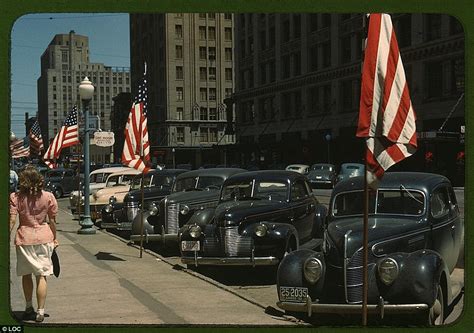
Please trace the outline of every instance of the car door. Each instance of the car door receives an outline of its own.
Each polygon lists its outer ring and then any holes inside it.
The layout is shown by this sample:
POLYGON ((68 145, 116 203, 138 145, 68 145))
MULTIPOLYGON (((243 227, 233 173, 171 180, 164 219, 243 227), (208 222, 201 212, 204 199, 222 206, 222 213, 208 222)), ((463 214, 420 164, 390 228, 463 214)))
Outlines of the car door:
POLYGON ((63 179, 63 186, 65 193, 67 193, 71 192, 74 185, 73 183, 74 177, 74 172, 71 170, 67 170, 64 172, 63 179))
POLYGON ((306 185, 304 181, 299 179, 293 182, 291 186, 290 201, 292 206, 293 216, 293 223, 298 232, 298 235, 301 243, 311 238, 312 224, 314 215, 315 207, 313 202, 310 197, 310 194, 306 185))

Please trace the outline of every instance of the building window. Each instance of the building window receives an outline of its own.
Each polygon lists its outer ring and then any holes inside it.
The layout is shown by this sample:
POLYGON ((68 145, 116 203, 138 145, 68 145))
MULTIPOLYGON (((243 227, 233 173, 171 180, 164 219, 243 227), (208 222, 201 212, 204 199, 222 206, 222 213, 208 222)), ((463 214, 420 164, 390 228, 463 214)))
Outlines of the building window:
POLYGON ((225 48, 225 61, 232 61, 232 48, 225 48))
POLYGON ((358 97, 358 95, 355 89, 356 81, 357 80, 345 80, 341 82, 342 102, 342 112, 344 113, 355 112, 358 106, 356 100, 358 97))
POLYGON ((322 50, 322 63, 323 67, 330 67, 331 65, 331 45, 329 41, 326 42, 321 44, 322 50))
POLYGON ((217 14, 214 13, 208 13, 208 18, 211 19, 215 19, 215 15, 217 14))
POLYGON ((176 45, 175 50, 176 59, 182 59, 183 57, 183 46, 181 45, 176 45))
POLYGON ((205 40, 206 38, 206 27, 204 26, 200 26, 199 29, 199 36, 201 40, 205 40))
POLYGON ((233 19, 232 18, 232 14, 228 13, 225 13, 224 15, 224 19, 229 20, 233 19))
POLYGON ((183 67, 181 66, 176 66, 176 79, 178 80, 182 80, 184 77, 183 71, 183 67))
POLYGON ((216 79, 216 67, 209 67, 209 80, 211 81, 215 81, 216 79))
POLYGON ((214 127, 210 128, 209 129, 209 142, 217 142, 218 129, 214 127))
POLYGON ((399 47, 400 48, 406 47, 411 45, 411 38, 412 28, 411 19, 411 15, 403 15, 402 17, 397 20, 397 32, 396 34, 399 47))
POLYGON ((208 120, 208 112, 207 108, 203 107, 201 107, 200 110, 200 120, 208 120))
POLYGON ((206 60, 207 58, 207 52, 206 47, 199 47, 199 56, 200 60, 206 60))
POLYGON ((463 28, 461 24, 455 17, 451 16, 450 17, 449 19, 450 23, 450 33, 451 35, 463 33, 463 28))
POLYGON ((176 119, 179 120, 183 120, 183 108, 181 107, 177 107, 176 112, 176 119))
POLYGON ((293 35, 295 39, 301 37, 301 15, 299 14, 294 14, 293 17, 293 35))
POLYGON ((319 30, 318 29, 318 14, 309 14, 309 24, 311 33, 313 31, 319 30))
POLYGON ((52 79, 53 82, 56 82, 56 76, 53 76, 52 79))
POLYGON ((286 42, 290 40, 290 23, 288 19, 284 20, 281 27, 282 27, 281 33, 282 37, 281 37, 283 42, 286 42))
POLYGON ((318 59, 317 54, 318 56, 318 50, 317 45, 314 45, 309 48, 309 60, 308 58, 309 64, 309 70, 312 71, 316 71, 318 68, 318 59))
POLYGON ((183 17, 183 13, 176 13, 175 16, 178 17, 183 17))
POLYGON ((176 130, 176 141, 179 143, 183 143, 185 142, 184 131, 184 127, 177 127, 176 130))
POLYGON ((203 101, 207 101, 207 88, 200 88, 200 100, 203 101))
POLYGON ((183 32, 182 25, 175 25, 175 32, 176 38, 182 39, 183 37, 183 32))
POLYGON ((232 81, 233 77, 232 79, 232 68, 225 68, 225 80, 228 81, 232 81))
POLYGON ((281 71, 281 75, 283 79, 288 78, 290 75, 290 64, 291 66, 290 59, 290 55, 283 55, 281 59, 281 67, 282 65, 281 71))
POLYGON ((183 99, 183 87, 176 87, 176 97, 177 101, 182 101, 183 99))
POLYGON ((209 88, 209 100, 214 101, 216 100, 216 88, 209 88))
POLYGON ((206 13, 199 13, 199 18, 205 19, 206 17, 206 13))
POLYGON ((216 57, 216 48, 214 47, 209 47, 208 51, 209 57, 209 61, 215 61, 216 57))
POLYGON ((351 61, 351 36, 345 36, 340 39, 341 46, 340 44, 341 56, 340 54, 341 58, 340 60, 342 65, 351 61))
POLYGON ((200 67, 200 81, 206 81, 207 79, 207 71, 206 67, 200 67))
POLYGON ((330 26, 331 24, 331 14, 322 14, 322 28, 326 28, 330 26))
POLYGON ((216 108, 210 108, 209 111, 209 120, 218 120, 217 117, 217 112, 216 108))
POLYGON ((265 63, 261 63, 260 65, 259 63, 260 82, 260 84, 265 84, 266 82, 266 65, 265 63))
POLYGON ((296 76, 300 75, 301 73, 301 54, 299 53, 295 53, 292 55, 293 59, 293 75, 296 76))
POLYGON ((429 41, 441 38, 441 15, 439 14, 426 14, 425 19, 426 19, 425 28, 426 33, 425 35, 426 41, 429 41))
POLYGON ((225 28, 224 29, 224 37, 226 41, 232 41, 232 28, 227 27, 225 28))
POLYGON ((275 45, 276 39, 276 35, 275 28, 274 26, 270 28, 269 33, 269 47, 274 47, 275 45))
POLYGON ((215 27, 208 27, 208 34, 209 40, 215 40, 216 38, 216 32, 215 27))
POLYGON ((68 60, 68 55, 67 51, 61 51, 61 56, 62 62, 67 62, 68 60))

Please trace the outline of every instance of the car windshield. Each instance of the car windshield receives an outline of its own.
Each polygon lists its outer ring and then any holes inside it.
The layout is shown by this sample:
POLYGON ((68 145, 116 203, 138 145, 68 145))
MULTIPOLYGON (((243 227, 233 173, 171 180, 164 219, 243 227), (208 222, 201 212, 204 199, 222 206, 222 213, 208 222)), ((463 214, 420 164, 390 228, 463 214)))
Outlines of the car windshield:
POLYGON ((333 170, 332 166, 326 165, 316 164, 311 167, 312 172, 313 171, 318 170, 331 171, 333 170))
POLYGON ((196 187, 197 177, 190 177, 186 178, 182 178, 176 181, 173 191, 174 192, 180 192, 182 191, 194 189, 196 187))
POLYGON ((268 182, 266 181, 258 182, 254 185, 254 180, 245 180, 242 181, 227 183, 222 190, 221 197, 221 201, 239 200, 260 199, 278 201, 285 201, 287 197, 288 184, 278 182, 268 182))
POLYGON ((109 175, 111 174, 109 173, 98 173, 90 175, 90 182, 93 183, 104 183, 109 175))
MULTIPOLYGON (((424 210, 424 197, 422 193, 418 191, 403 189, 397 190, 381 190, 369 192, 369 214, 384 215, 421 215, 424 210)), ((332 215, 336 217, 344 216, 359 215, 363 215, 363 191, 354 191, 339 194, 334 198, 332 208, 332 215)))
POLYGON ((117 186, 126 185, 130 184, 132 180, 135 175, 115 175, 109 177, 106 184, 106 187, 110 187, 117 186))
MULTIPOLYGON (((166 186, 170 187, 171 186, 173 181, 173 177, 169 176, 155 175, 151 175, 149 174, 144 176, 144 187, 163 186, 167 187, 166 186)), ((142 179, 141 175, 134 178, 131 185, 131 189, 137 190, 136 189, 141 189, 141 179, 142 179)))

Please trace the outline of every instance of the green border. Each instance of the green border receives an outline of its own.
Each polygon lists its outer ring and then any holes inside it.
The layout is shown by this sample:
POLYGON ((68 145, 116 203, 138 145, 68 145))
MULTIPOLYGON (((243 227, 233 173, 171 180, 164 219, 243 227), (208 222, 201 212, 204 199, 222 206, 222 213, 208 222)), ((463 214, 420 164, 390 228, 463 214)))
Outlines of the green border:
MULTIPOLYGON (((356 1, 346 0, 257 0, 196 0, 192 1, 188 0, 84 0, 79 2, 32 0, 9 1, 0 0, 2 11, 0 26, 1 53, 0 58, 0 82, 4 82, 4 89, 0 91, 0 102, 3 110, 0 114, 0 132, 4 137, 2 150, 8 153, 8 141, 10 118, 10 38, 12 26, 17 18, 28 13, 73 12, 183 12, 342 12, 437 13, 449 14, 456 17, 463 25, 465 32, 465 55, 466 63, 465 70, 466 76, 465 81, 467 85, 465 109, 467 130, 465 141, 467 160, 466 174, 465 207, 466 216, 469 216, 472 200, 472 178, 469 173, 470 157, 470 145, 474 143, 474 137, 469 131, 473 113, 466 112, 473 103, 474 95, 470 89, 470 79, 474 70, 474 63, 470 55, 474 53, 474 45, 471 36, 474 32, 474 13, 471 0, 398 0, 380 1, 360 0, 356 1)), ((0 211, 3 227, 0 233, 0 301, 0 325, 16 325, 17 323, 9 313, 9 259, 7 173, 9 169, 8 154, 0 154, 0 171, 3 176, 3 197, 0 211)), ((474 297, 472 278, 467 278, 465 286, 464 312, 459 322, 442 328, 443 332, 474 332, 474 313, 472 303, 474 297)), ((185 330, 195 332, 219 331, 234 332, 243 328, 167 328, 113 327, 115 332, 143 331, 180 332, 185 330)), ((111 328, 76 325, 67 327, 25 327, 25 332, 42 332, 46 330, 54 332, 81 332, 85 331, 102 332, 111 331, 111 328)), ((300 331, 314 330, 336 332, 362 332, 368 329, 382 330, 380 327, 347 327, 339 328, 318 327, 316 328, 296 328, 300 331)), ((473 256, 474 235, 468 219, 465 219, 465 236, 467 240, 465 244, 466 258, 473 256)), ((244 328, 249 331, 268 332, 290 332, 289 328, 244 328)), ((434 328, 390 328, 383 330, 429 332, 434 328)), ((472 277, 474 272, 468 260, 465 260, 465 276, 472 277)))

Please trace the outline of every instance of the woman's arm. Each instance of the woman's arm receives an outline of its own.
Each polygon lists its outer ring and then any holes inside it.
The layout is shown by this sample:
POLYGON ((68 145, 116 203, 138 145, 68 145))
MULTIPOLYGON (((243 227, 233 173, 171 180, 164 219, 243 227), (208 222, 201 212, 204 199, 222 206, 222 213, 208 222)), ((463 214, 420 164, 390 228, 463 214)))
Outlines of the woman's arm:
POLYGON ((49 225, 53 234, 54 238, 54 247, 57 247, 59 244, 56 237, 56 218, 54 217, 50 218, 49 219, 49 225))

